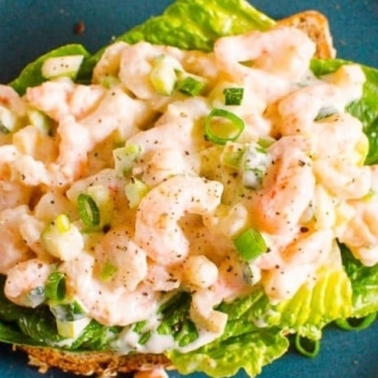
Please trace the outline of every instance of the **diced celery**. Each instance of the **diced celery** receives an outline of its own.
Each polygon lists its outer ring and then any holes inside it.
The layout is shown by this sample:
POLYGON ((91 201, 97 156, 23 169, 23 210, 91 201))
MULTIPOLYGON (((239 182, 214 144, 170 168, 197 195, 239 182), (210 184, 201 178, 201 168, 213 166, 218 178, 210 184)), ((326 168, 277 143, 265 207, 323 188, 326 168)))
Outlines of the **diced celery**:
POLYGON ((79 337, 87 326, 91 321, 91 318, 87 317, 83 317, 83 318, 77 320, 71 321, 62 321, 58 319, 56 319, 56 323, 58 332, 59 335, 66 338, 75 339, 79 337))
POLYGON ((41 68, 41 73, 44 78, 49 79, 66 76, 72 79, 75 79, 77 75, 84 58, 84 55, 70 55, 66 56, 56 57, 51 57, 45 60, 41 68))
POLYGON ((45 134, 50 134, 53 124, 53 120, 50 118, 45 114, 35 109, 29 109, 27 112, 30 124, 34 126, 38 129, 45 134))
POLYGON ((128 184, 126 184, 125 188, 125 192, 127 199, 128 199, 130 208, 136 208, 147 193, 149 191, 149 187, 143 182, 135 178, 132 178, 128 184))
POLYGON ((150 79, 153 86, 155 90, 159 93, 163 95, 171 95, 174 91, 177 79, 176 71, 182 71, 181 64, 175 59, 169 56, 163 54, 155 58, 153 62, 152 67, 150 74, 150 79))
POLYGON ((14 131, 18 128, 18 119, 16 115, 9 109, 6 107, 0 105, 0 131, 4 134, 10 133, 14 131))
POLYGON ((105 282, 111 279, 117 272, 118 271, 118 267, 108 260, 106 260, 103 265, 100 274, 100 279, 105 282))
POLYGON ((222 164, 228 167, 238 170, 241 168, 241 164, 243 156, 245 149, 245 147, 241 144, 233 142, 227 142, 224 147, 220 157, 221 159, 222 164))
POLYGON ((44 249, 53 256, 65 261, 69 260, 73 258, 82 251, 84 244, 83 238, 76 226, 70 222, 69 218, 64 214, 60 214, 46 227, 41 236, 41 243, 44 249))
POLYGON ((133 144, 131 144, 113 150, 113 156, 115 167, 116 174, 121 177, 128 173, 132 170, 134 164, 140 156, 142 152, 141 146, 133 144))
POLYGON ((95 185, 87 187, 87 194, 94 200, 98 207, 100 212, 100 227, 110 224, 112 219, 114 208, 114 203, 108 188, 103 185, 95 185))

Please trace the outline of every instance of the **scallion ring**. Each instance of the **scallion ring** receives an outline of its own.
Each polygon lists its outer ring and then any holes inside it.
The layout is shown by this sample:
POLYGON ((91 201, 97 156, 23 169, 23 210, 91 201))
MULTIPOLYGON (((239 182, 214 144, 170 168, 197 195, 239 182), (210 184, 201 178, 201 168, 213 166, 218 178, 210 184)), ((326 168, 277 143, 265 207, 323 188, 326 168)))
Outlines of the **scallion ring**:
POLYGON ((296 350, 301 354, 307 357, 312 358, 316 357, 318 354, 320 350, 320 341, 318 340, 312 340, 305 337, 303 337, 296 333, 295 337, 294 342, 296 350))
POLYGON ((205 83, 190 76, 187 76, 186 78, 178 82, 177 87, 178 90, 182 93, 191 96, 195 96, 201 93, 205 86, 205 83))
POLYGON ((377 317, 377 313, 375 312, 374 312, 362 318, 358 318, 336 319, 335 324, 341 329, 348 331, 358 331, 363 330, 371 326, 374 321, 375 321, 377 317))
POLYGON ((96 203, 92 197, 84 193, 80 193, 77 200, 78 206, 79 214, 83 222, 88 226, 98 226, 100 223, 100 212, 98 207, 96 203))
POLYGON ((233 240, 234 245, 236 249, 239 253, 243 260, 248 262, 254 260, 262 254, 267 251, 267 246, 265 241, 261 233, 256 230, 252 228, 249 228, 233 240))
POLYGON ((235 105, 237 106, 241 105, 243 98, 244 92, 244 88, 240 87, 228 87, 223 90, 223 92, 225 99, 225 105, 229 105, 231 106, 235 105))
POLYGON ((45 294, 47 298, 53 301, 60 301, 64 299, 66 293, 66 289, 65 274, 61 272, 56 271, 51 273, 48 278, 45 287, 45 294))
POLYGON ((205 135, 208 140, 216 144, 223 145, 230 141, 236 141, 240 135, 243 131, 245 126, 244 121, 240 117, 233 113, 225 109, 215 108, 207 115, 205 122, 205 135))

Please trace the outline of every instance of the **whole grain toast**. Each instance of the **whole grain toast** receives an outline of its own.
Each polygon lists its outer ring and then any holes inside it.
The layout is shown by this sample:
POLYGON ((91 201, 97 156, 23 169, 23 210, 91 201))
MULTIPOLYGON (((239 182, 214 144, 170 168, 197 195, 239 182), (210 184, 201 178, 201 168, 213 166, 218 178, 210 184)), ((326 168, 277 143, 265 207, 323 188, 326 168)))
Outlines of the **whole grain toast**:
MULTIPOLYGON (((21 346, 15 346, 15 348, 26 352, 29 358, 29 364, 38 367, 40 372, 44 372, 50 367, 55 367, 65 371, 80 375, 93 375, 104 378, 116 375, 118 373, 124 373, 161 367, 167 368, 172 367, 168 358, 160 354, 133 354, 121 356, 111 352, 84 352, 82 353, 65 351, 48 348, 21 346)), ((317 11, 310 10, 299 13, 278 21, 276 26, 293 26, 305 32, 316 44, 316 50, 315 57, 323 59, 334 58, 336 53, 333 44, 328 20, 325 16, 317 11)))
POLYGON ((293 26, 305 32, 316 44, 316 49, 315 58, 326 59, 334 58, 336 55, 336 51, 333 45, 332 35, 330 29, 329 22, 325 15, 317 11, 312 10, 308 10, 288 17, 278 21, 277 26, 293 26))

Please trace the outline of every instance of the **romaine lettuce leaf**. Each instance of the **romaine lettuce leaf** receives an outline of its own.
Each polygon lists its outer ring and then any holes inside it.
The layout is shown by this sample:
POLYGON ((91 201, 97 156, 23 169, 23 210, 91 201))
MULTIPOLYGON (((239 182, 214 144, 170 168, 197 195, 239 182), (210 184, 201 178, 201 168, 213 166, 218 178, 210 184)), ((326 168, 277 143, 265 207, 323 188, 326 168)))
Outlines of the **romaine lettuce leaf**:
MULTIPOLYGON (((208 51, 212 48, 215 40, 221 36, 240 33, 250 30, 267 30, 274 25, 275 21, 256 9, 244 0, 177 0, 165 10, 164 14, 152 18, 119 36, 115 41, 124 41, 130 43, 135 43, 141 40, 148 41, 155 44, 166 44, 186 49, 196 49, 208 51), (195 14, 196 18, 188 18, 187 14, 195 14)), ((90 81, 93 68, 100 58, 104 50, 104 47, 92 56, 80 45, 66 45, 45 54, 27 66, 21 73, 19 77, 9 84, 19 93, 23 94, 27 87, 35 86, 41 84, 44 80, 41 74, 41 66, 48 57, 83 54, 85 58, 80 69, 77 80, 81 82, 86 83, 90 81)))
POLYGON ((252 324, 240 321, 237 325, 232 322, 228 324, 229 331, 225 331, 227 335, 233 332, 232 328, 238 329, 238 325, 242 327, 242 332, 241 330, 231 337, 223 337, 193 352, 182 354, 172 351, 167 353, 168 358, 170 358, 174 365, 180 373, 185 374, 201 371, 212 377, 218 377, 233 376, 242 368, 251 378, 262 372, 262 367, 270 363, 284 354, 287 350, 289 346, 289 341, 278 327, 263 329, 257 329, 253 327, 248 327, 252 324))
POLYGON ((70 44, 58 48, 48 52, 26 66, 18 77, 9 84, 11 86, 21 95, 25 93, 27 88, 30 87, 37 86, 46 80, 42 77, 41 70, 43 64, 48 58, 52 57, 56 57, 72 55, 83 55, 84 59, 90 56, 89 52, 80 44, 70 44))
MULTIPOLYGON (((363 125, 365 134, 366 134, 369 140, 369 151, 365 163, 369 165, 378 163, 378 103, 377 99, 378 95, 378 70, 370 67, 362 66, 366 79, 363 88, 363 96, 358 100, 349 105, 347 109, 350 113, 361 121, 363 125)), ((343 64, 350 64, 351 62, 338 59, 330 60, 320 60, 314 59, 311 65, 311 69, 318 77, 333 72, 343 64)))
POLYGON ((343 264, 351 282, 353 291, 352 300, 353 309, 352 312, 351 317, 364 317, 371 313, 378 311, 378 265, 371 267, 367 267, 361 264, 361 262, 355 258, 352 254, 345 246, 341 246, 342 252, 343 264))
POLYGON ((352 310, 352 291, 350 281, 343 269, 331 271, 326 271, 312 287, 305 285, 290 299, 275 305, 271 304, 262 287, 249 295, 229 303, 223 303, 217 309, 228 314, 228 322, 225 331, 221 337, 213 342, 194 351, 185 354, 175 351, 168 352, 167 355, 181 373, 186 374, 196 371, 201 371, 211 376, 217 377, 235 375, 241 367, 246 371, 249 376, 254 376, 260 373, 263 366, 278 358, 287 351, 289 344, 288 336, 294 332, 311 339, 320 339, 323 328, 331 322, 339 318, 349 317, 352 310))

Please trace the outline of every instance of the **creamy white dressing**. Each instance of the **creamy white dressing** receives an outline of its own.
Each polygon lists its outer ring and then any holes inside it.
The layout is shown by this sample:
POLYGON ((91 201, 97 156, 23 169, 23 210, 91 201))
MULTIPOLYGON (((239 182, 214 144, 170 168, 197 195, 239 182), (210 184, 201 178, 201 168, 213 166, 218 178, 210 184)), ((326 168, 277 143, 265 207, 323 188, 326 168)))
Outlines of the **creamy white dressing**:
POLYGON ((221 336, 221 332, 211 332, 203 328, 197 327, 198 337, 192 342, 184 346, 179 346, 178 342, 174 339, 173 335, 168 335, 160 334, 155 330, 151 335, 146 343, 140 344, 139 341, 141 337, 141 334, 134 331, 130 328, 125 328, 114 342, 112 342, 112 347, 117 353, 126 354, 133 352, 144 353, 153 353, 160 354, 170 350, 176 350, 182 353, 187 353, 197 349, 213 341, 221 336))

